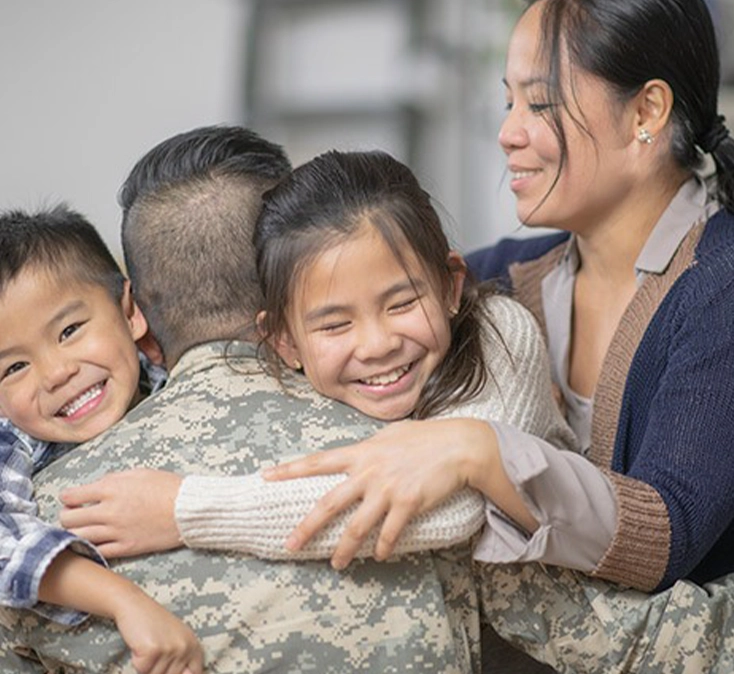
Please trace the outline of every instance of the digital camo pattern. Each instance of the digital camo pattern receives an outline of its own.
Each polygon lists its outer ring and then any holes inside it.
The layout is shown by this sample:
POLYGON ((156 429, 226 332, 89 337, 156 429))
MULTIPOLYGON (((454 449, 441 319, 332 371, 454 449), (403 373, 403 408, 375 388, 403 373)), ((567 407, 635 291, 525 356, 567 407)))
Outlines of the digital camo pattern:
POLYGON ((668 590, 652 595, 584 576, 573 571, 533 563, 521 565, 477 565, 482 587, 482 609, 499 634, 563 674, 731 674, 734 670, 734 574, 701 587, 687 581, 680 581, 668 590))
MULTIPOLYGON (((331 569, 327 562, 267 562, 244 555, 184 549, 116 563, 115 567, 193 627, 205 648, 207 674, 236 674, 259 672, 312 672, 321 674, 351 672, 403 673, 408 672, 479 672, 477 618, 477 599, 470 578, 470 549, 468 545, 455 557, 426 553, 405 556, 387 563, 360 560, 341 573, 331 569)), ((174 369, 169 387, 136 408, 124 421, 94 442, 76 449, 43 471, 35 484, 43 518, 55 519, 57 493, 67 485, 98 478, 108 471, 140 466, 189 473, 233 474, 251 471, 316 448, 340 445, 369 435, 378 426, 349 408, 321 398, 302 385, 292 384, 295 395, 286 395, 274 380, 261 373, 250 346, 230 348, 225 362, 222 345, 209 345, 191 350, 174 369)), ((47 623, 28 612, 6 610, 0 613, 4 645, 20 649, 32 645, 52 672, 133 673, 125 647, 112 623, 95 619, 71 629, 47 623)), ((0 671, 45 672, 29 662, 0 661, 0 671)))

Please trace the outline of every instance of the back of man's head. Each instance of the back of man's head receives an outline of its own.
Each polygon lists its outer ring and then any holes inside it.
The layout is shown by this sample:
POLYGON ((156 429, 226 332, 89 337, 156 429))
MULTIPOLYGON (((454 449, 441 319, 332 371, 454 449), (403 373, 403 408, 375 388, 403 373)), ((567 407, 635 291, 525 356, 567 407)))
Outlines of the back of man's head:
POLYGON ((122 238, 125 260, 136 299, 147 319, 152 333, 162 348, 168 368, 188 349, 204 342, 247 337, 261 303, 252 245, 252 231, 261 207, 261 195, 290 171, 290 164, 282 148, 241 127, 212 126, 194 129, 163 141, 143 156, 134 167, 121 189, 119 200, 123 211, 122 238))

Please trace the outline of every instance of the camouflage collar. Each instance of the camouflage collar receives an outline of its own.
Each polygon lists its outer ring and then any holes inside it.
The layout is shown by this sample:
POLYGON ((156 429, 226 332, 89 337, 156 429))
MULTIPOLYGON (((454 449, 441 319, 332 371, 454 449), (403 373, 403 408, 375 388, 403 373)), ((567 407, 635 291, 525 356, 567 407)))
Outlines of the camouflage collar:
POLYGON ((227 358, 257 358, 257 345, 250 342, 224 340, 205 343, 194 347, 185 352, 172 369, 170 373, 170 380, 175 380, 192 371, 216 364, 227 358))

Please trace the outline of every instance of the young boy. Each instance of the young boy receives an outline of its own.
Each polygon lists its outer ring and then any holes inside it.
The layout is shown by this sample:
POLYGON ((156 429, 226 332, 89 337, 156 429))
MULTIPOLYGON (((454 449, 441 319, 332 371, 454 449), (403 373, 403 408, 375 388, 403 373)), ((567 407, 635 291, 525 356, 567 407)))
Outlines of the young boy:
POLYGON ((147 371, 141 368, 136 342, 146 334, 148 324, 131 296, 130 286, 96 230, 80 215, 62 206, 34 214, 17 211, 0 213, 0 364, 0 436, 0 605, 31 609, 62 624, 77 624, 89 613, 113 619, 132 654, 132 663, 138 672, 201 673, 203 656, 195 636, 187 627, 128 580, 110 571, 92 545, 63 530, 46 524, 36 517, 37 507, 32 498, 31 475, 75 444, 87 441, 112 426, 151 389, 147 371))

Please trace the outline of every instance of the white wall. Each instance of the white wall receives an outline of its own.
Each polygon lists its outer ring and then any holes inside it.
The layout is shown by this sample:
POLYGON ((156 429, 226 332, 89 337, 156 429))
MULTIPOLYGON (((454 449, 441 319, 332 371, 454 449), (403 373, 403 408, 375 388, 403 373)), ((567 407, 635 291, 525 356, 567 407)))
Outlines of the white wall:
POLYGON ((249 4, 233 0, 0 0, 0 208, 33 208, 64 200, 87 215, 97 226, 114 252, 119 255, 119 210, 116 203, 116 193, 132 165, 150 147, 167 136, 203 124, 241 122, 243 111, 241 83, 244 70, 244 40, 249 4))

